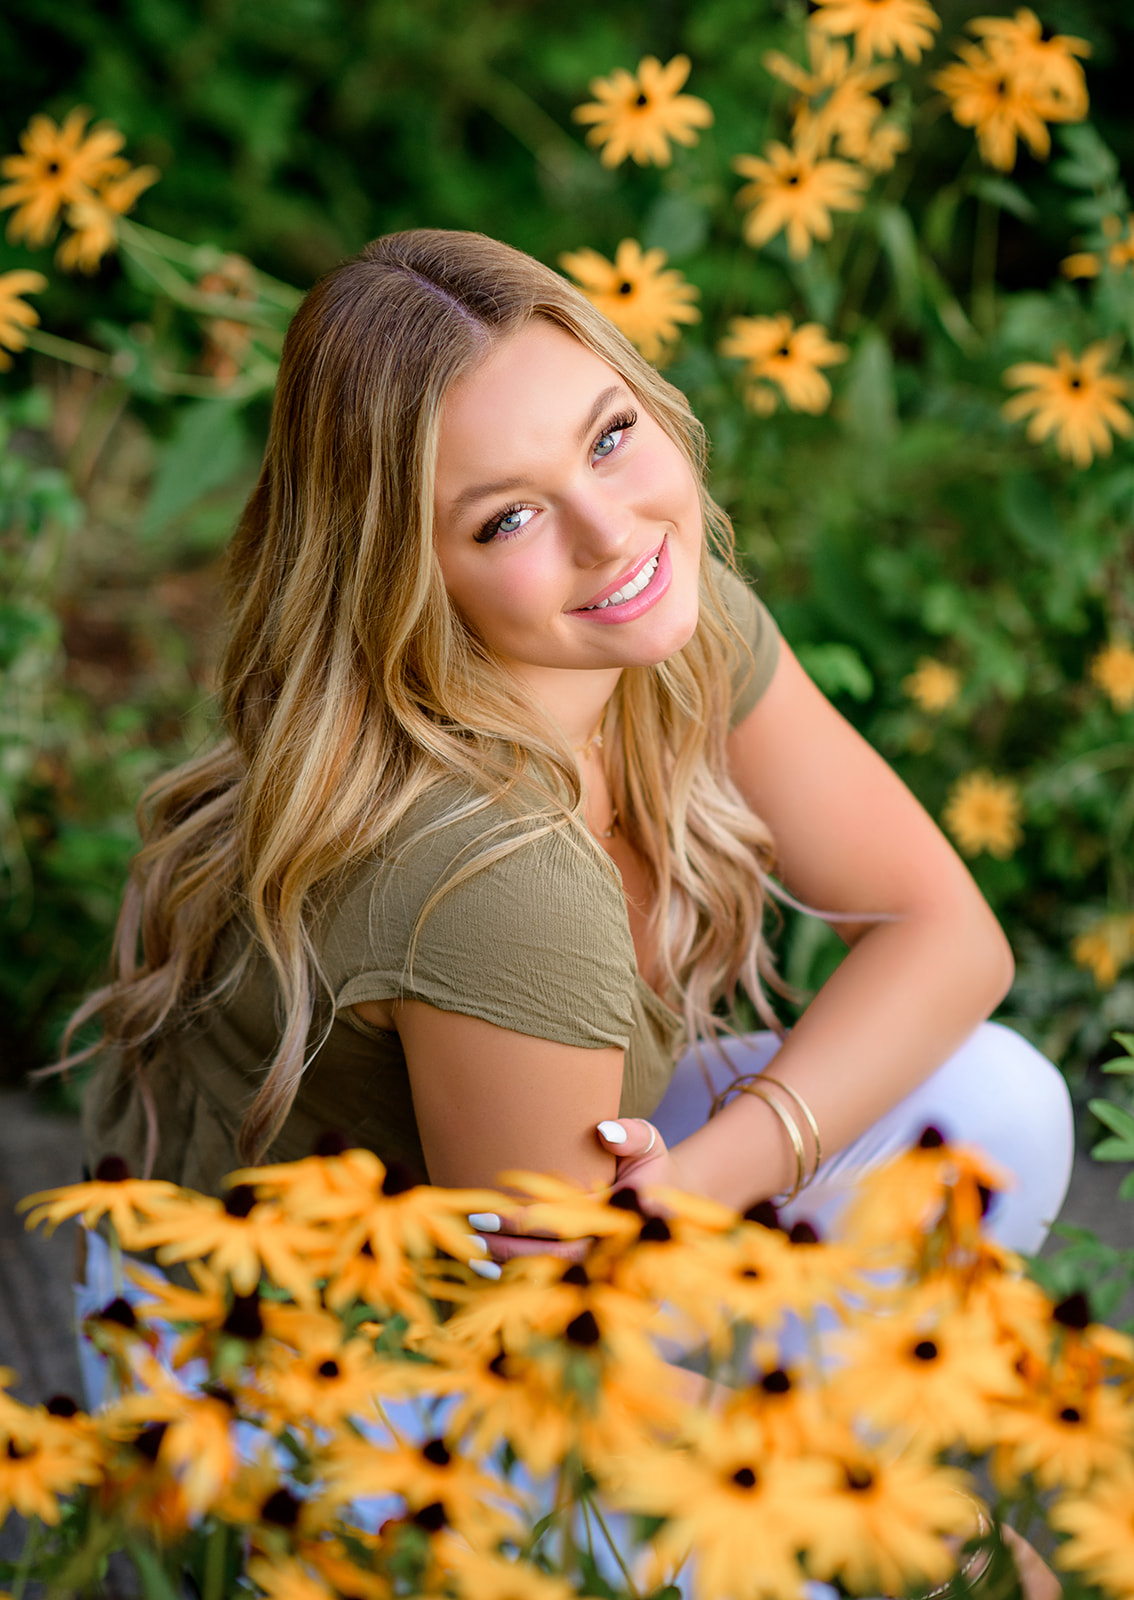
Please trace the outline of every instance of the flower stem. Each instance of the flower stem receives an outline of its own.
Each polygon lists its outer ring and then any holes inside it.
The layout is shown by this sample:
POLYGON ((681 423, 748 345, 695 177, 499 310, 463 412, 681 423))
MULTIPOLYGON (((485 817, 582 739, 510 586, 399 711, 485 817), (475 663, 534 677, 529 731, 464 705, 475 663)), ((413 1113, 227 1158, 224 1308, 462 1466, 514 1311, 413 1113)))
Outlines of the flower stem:
POLYGON ((28 1524, 11 1595, 11 1600, 21 1600, 30 1574, 34 1558, 43 1533, 43 1525, 38 1517, 32 1517, 28 1524))
POLYGON ((638 1597, 638 1591, 631 1573, 617 1544, 595 1500, 584 1494, 582 1503, 586 1517, 588 1504, 616 1562, 622 1573, 631 1596, 638 1597))
POLYGON ((995 322, 995 284, 998 248, 999 207, 982 195, 978 199, 973 254, 972 283, 972 320, 982 334, 990 334, 995 322))
POLYGON ((227 1559, 227 1530, 224 1524, 218 1521, 211 1530, 206 1543, 203 1579, 202 1600, 224 1600, 227 1559))
POLYGON ((111 358, 105 353, 83 344, 54 335, 42 329, 27 329, 26 341, 29 348, 73 365, 102 374, 110 370, 111 358))

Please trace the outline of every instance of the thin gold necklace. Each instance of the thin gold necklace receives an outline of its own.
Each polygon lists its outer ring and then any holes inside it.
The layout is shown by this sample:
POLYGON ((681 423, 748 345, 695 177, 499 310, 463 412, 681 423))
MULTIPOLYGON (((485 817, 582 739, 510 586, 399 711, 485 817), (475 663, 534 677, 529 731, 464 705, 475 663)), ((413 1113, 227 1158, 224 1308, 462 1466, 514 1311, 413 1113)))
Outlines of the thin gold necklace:
MULTIPOLYGON (((603 749, 603 735, 601 722, 599 726, 582 747, 574 750, 575 754, 585 760, 589 758, 595 751, 603 749)), ((610 828, 606 830, 592 830, 597 838, 608 839, 613 837, 618 830, 620 821, 619 814, 617 807, 612 805, 610 828)))

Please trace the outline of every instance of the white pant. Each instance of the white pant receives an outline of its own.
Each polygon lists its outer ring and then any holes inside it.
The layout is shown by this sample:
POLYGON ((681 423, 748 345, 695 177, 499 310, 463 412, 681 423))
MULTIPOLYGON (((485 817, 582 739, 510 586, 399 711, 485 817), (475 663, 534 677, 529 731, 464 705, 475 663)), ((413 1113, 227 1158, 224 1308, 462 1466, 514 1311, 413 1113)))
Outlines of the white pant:
MULTIPOLYGON (((781 1212, 788 1223, 804 1219, 814 1222, 823 1238, 837 1230, 838 1220, 859 1175, 913 1146, 927 1125, 935 1126, 949 1142, 976 1145, 1015 1177, 1014 1187, 994 1197, 988 1218, 989 1232, 1003 1245, 1026 1254, 1037 1253, 1062 1204, 1070 1177, 1074 1148, 1071 1102, 1062 1074, 1021 1035, 1000 1024, 983 1023, 941 1067, 848 1146, 822 1164, 816 1180, 781 1212)), ((769 1032, 723 1041, 731 1066, 725 1064, 715 1049, 705 1048, 702 1057, 714 1084, 710 1091, 698 1057, 691 1049, 678 1063, 671 1085, 651 1119, 671 1147, 705 1124, 713 1097, 735 1074, 762 1073, 779 1050, 781 1041, 769 1032)))

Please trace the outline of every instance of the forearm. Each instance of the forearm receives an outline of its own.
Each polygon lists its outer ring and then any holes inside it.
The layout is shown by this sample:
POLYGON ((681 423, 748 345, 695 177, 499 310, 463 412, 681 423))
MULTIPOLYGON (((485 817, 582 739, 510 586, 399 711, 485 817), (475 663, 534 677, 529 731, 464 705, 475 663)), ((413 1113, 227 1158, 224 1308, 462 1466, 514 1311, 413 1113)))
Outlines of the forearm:
MULTIPOLYGON (((947 911, 925 911, 873 926, 863 934, 796 1024, 775 1060, 772 1074, 797 1090, 815 1114, 825 1159, 843 1148, 940 1066, 999 1002, 1011 981, 1011 959, 1006 942, 984 904, 975 897, 947 911)), ((716 1118, 674 1148, 673 1154, 687 1188, 741 1209, 762 1198, 790 1189, 796 1178, 796 1160, 780 1120, 757 1096, 740 1094, 716 1118)), ((796 1113, 809 1157, 813 1148, 810 1134, 796 1113)))

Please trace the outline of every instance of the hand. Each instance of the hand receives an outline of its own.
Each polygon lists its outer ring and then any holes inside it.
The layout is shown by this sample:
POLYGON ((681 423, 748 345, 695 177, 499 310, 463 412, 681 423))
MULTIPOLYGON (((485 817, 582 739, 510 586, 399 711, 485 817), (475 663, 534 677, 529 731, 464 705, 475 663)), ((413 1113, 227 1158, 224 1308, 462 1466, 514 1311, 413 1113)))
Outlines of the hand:
MULTIPOLYGON (((494 1279, 500 1277, 500 1263, 522 1255, 552 1254, 571 1261, 583 1260, 592 1241, 588 1239, 564 1240, 525 1231, 522 1212, 504 1214, 476 1213, 469 1216, 470 1226, 477 1231, 469 1236, 479 1253, 467 1263, 478 1276, 494 1279)), ((617 1158, 616 1176, 610 1192, 631 1186, 680 1183, 664 1140, 650 1122, 634 1118, 598 1123, 596 1132, 601 1144, 617 1158)))

